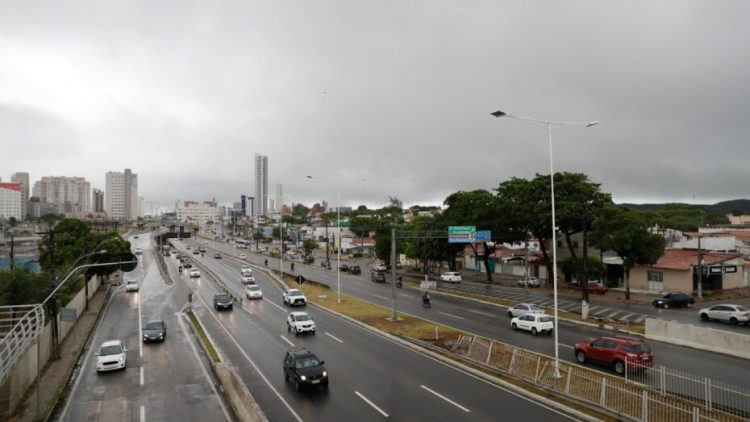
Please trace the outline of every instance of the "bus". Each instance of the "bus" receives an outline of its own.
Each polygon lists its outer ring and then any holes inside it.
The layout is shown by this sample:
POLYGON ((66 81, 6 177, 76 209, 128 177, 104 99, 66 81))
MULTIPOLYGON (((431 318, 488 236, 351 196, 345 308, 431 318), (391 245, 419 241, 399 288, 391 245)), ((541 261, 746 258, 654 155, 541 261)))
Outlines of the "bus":
POLYGON ((237 248, 244 249, 248 249, 250 242, 249 240, 240 239, 236 239, 235 241, 235 245, 237 248))

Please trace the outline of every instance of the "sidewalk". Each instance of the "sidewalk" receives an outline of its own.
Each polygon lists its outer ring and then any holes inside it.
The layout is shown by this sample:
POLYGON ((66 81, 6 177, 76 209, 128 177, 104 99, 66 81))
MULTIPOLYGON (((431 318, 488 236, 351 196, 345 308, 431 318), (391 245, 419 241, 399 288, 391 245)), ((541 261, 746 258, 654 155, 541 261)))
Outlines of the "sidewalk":
POLYGON ((37 384, 32 385, 8 421, 17 422, 29 422, 48 419, 52 411, 63 396, 63 391, 93 327, 97 320, 99 314, 107 299, 107 284, 102 285, 89 301, 89 309, 82 313, 75 325, 60 345, 60 359, 49 361, 42 371, 41 376, 40 404, 39 411, 42 415, 41 419, 37 417, 37 384))

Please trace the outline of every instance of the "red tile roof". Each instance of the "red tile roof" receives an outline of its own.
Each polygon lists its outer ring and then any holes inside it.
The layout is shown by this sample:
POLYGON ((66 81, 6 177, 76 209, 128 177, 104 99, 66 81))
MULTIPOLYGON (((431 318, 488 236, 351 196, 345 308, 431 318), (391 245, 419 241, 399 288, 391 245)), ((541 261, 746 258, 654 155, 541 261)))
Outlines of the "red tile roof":
MULTIPOLYGON (((666 250, 660 259, 653 265, 643 267, 681 270, 688 270, 693 266, 697 265, 698 259, 698 250, 666 250)), ((712 265, 726 261, 741 256, 738 254, 727 254, 723 253, 703 252, 703 258, 706 265, 712 265)))

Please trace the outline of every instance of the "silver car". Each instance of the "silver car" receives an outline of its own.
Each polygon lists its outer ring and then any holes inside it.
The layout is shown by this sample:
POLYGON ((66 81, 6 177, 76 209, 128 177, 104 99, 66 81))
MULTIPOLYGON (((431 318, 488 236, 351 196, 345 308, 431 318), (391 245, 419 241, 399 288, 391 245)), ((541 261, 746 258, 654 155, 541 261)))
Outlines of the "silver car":
POLYGON ((508 316, 511 318, 519 317, 524 315, 528 313, 540 314, 544 314, 545 312, 544 308, 538 305, 531 303, 522 303, 508 309, 508 316))
POLYGON ((750 324, 750 310, 741 305, 729 304, 721 304, 707 308, 701 309, 699 313, 700 317, 703 321, 717 320, 730 322, 735 325, 741 323, 748 325, 750 324))
POLYGON ((517 285, 521 287, 540 287, 541 284, 538 278, 530 276, 531 277, 525 277, 521 279, 518 280, 517 285))

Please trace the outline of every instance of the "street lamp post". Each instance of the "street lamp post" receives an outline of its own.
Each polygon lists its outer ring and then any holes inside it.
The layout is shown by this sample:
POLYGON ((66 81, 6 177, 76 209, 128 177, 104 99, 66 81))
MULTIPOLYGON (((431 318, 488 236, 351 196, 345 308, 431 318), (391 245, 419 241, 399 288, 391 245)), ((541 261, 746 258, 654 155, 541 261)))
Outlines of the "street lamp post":
MULTIPOLYGON (((340 271, 341 249, 340 213, 340 183, 343 179, 337 178, 333 179, 325 179, 335 181, 336 185, 337 195, 337 203, 336 207, 337 217, 337 229, 338 243, 336 244, 337 250, 337 264, 336 268, 337 280, 337 303, 340 304, 341 303, 340 294, 340 271)), ((321 179, 321 177, 315 177, 310 175, 306 175, 308 179, 321 179)), ((364 181, 368 180, 363 178, 361 179, 346 179, 344 180, 359 181, 364 181)))
POLYGON ((529 122, 536 125, 547 127, 548 135, 550 171, 550 183, 552 236, 553 270, 553 291, 554 313, 554 344, 555 346, 554 373, 555 378, 560 378, 559 355, 558 314, 557 268, 556 247, 557 249, 556 232, 555 203, 554 184, 553 152, 552 145, 552 127, 570 127, 581 126, 587 128, 597 125, 600 121, 582 122, 552 121, 523 117, 506 113, 498 110, 490 114, 495 117, 509 117, 529 122))

